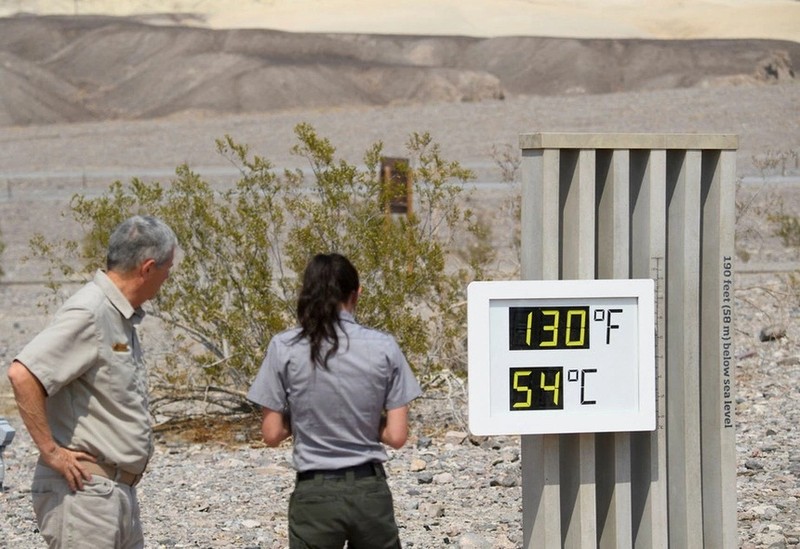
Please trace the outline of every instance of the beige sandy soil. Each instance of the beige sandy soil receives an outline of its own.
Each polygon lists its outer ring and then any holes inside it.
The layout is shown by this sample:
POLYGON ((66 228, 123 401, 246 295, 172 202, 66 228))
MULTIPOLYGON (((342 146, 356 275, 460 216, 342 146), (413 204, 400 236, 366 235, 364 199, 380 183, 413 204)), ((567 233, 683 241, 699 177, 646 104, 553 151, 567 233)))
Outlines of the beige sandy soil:
POLYGON ((228 0, 26 0, 10 1, 0 4, 0 16, 8 16, 18 12, 45 14, 101 14, 110 15, 179 14, 182 22, 217 28, 266 28, 296 32, 330 32, 478 36, 541 36, 587 38, 647 38, 656 39, 757 38, 800 41, 800 2, 793 0, 450 0, 406 0, 399 2, 380 0, 244 0, 235 2, 236 10, 228 0))

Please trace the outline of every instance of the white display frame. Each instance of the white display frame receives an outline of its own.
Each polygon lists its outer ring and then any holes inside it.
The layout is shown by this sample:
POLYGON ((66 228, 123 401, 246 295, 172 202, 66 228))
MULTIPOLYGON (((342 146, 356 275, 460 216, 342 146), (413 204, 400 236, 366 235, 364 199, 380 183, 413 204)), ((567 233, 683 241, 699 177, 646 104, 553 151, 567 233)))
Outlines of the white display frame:
MULTIPOLYGON (((468 285, 468 336, 469 428, 474 435, 555 434, 605 432, 652 431, 656 426, 655 325, 654 282, 650 279, 614 279, 603 280, 477 281, 468 285), (589 306, 589 348, 510 350, 509 308, 548 308, 589 306), (561 396, 552 391, 553 402, 561 398, 562 409, 511 409, 517 391, 532 392, 522 388, 512 389, 513 367, 524 375, 529 371, 550 367, 562 369, 558 383, 561 396), (601 337, 605 334, 608 339, 603 345, 601 337), (585 397, 584 389, 591 394, 591 399, 585 397)), ((554 387, 552 374, 547 390, 554 387)))

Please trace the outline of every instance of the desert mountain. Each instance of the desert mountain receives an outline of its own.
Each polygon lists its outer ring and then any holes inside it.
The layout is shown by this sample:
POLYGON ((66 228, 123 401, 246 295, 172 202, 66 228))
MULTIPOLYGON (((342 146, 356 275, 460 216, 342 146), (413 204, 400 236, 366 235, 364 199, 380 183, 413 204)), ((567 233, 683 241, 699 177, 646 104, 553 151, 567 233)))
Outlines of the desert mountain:
POLYGON ((795 78, 800 52, 800 42, 764 40, 669 40, 514 37, 480 38, 440 36, 293 33, 259 29, 212 29, 156 23, 146 18, 94 16, 18 16, 0 19, 0 125, 26 125, 118 119, 143 119, 191 113, 242 113, 362 105, 382 105, 429 102, 498 100, 516 95, 601 94, 614 92, 704 86, 766 84, 795 78))

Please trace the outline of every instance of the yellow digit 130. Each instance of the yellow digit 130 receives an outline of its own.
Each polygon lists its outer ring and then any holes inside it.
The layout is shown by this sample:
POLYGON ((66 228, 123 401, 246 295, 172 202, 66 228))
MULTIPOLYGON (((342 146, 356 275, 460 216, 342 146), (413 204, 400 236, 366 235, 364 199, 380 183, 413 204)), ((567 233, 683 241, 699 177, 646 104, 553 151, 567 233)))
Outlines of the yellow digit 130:
POLYGON ((566 349, 589 349, 589 307, 575 307, 510 307, 509 312, 509 344, 510 350, 566 349))
POLYGON ((510 368, 510 410, 536 410, 563 409, 562 367, 538 367, 534 368, 510 368))

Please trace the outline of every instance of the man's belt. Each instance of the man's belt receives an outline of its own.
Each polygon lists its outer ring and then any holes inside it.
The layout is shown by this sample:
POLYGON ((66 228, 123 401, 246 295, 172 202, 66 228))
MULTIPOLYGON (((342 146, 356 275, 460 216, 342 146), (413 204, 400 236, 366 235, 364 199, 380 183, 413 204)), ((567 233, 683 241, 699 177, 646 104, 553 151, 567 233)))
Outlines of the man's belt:
POLYGON ((103 463, 97 463, 86 461, 81 461, 80 465, 92 475, 98 475, 116 482, 133 487, 141 480, 142 475, 128 472, 111 465, 103 463))
POLYGON ((381 462, 369 462, 360 465, 338 469, 322 470, 310 470, 297 473, 297 481, 304 481, 319 478, 327 480, 335 480, 347 478, 348 473, 352 473, 353 478, 362 478, 374 476, 386 477, 385 471, 381 462))

